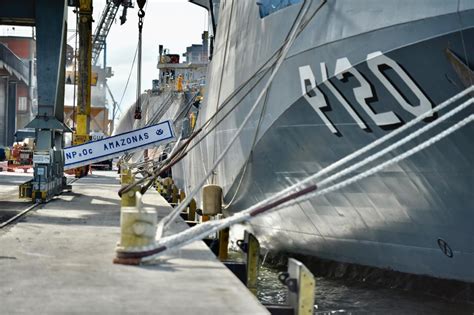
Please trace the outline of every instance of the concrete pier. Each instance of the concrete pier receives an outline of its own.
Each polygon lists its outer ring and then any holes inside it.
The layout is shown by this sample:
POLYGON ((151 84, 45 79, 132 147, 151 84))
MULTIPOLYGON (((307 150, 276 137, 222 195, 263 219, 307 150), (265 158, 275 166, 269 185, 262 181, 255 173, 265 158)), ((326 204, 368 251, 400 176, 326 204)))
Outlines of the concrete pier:
MULTIPOLYGON (((29 173, 17 172, 13 173, 2 171, 0 174, 0 224, 5 221, 14 216, 31 205, 31 202, 23 199, 18 199, 19 193, 19 185, 31 179, 33 174, 29 173)), ((1 254, 1 247, 0 249, 0 256, 1 254)))
MULTIPOLYGON (((129 266, 112 264, 115 246, 120 234, 119 221, 119 199, 117 193, 120 184, 114 172, 95 172, 99 174, 83 178, 73 184, 73 192, 65 194, 42 206, 13 226, 0 230, 0 284, 1 312, 6 314, 23 313, 49 314, 54 313, 96 313, 107 314, 128 313, 141 314, 145 313, 166 314, 267 314, 269 313, 235 276, 221 263, 214 256, 203 242, 195 242, 165 257, 160 264, 149 266, 129 266)), ((144 195, 144 206, 155 206, 161 217, 172 209, 158 193, 151 192, 144 195)), ((180 218, 173 226, 174 231, 185 230, 186 226, 180 218)))

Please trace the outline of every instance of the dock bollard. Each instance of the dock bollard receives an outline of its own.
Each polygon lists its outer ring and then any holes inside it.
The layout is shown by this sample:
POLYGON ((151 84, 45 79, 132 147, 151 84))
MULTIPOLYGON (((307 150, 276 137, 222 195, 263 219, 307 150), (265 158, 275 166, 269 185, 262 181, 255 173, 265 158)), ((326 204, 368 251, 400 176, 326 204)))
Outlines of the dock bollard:
POLYGON ((288 263, 288 271, 281 273, 278 278, 288 289, 288 304, 281 305, 275 304, 264 304, 271 313, 275 313, 276 310, 281 314, 283 310, 288 311, 284 314, 307 315, 313 315, 315 296, 315 279, 313 275, 306 266, 296 259, 289 258, 288 263))
POLYGON ((246 255, 247 261, 247 286, 251 292, 255 295, 257 295, 257 281, 259 261, 260 245, 257 239, 253 234, 246 232, 245 239, 248 247, 246 255))
POLYGON ((229 228, 225 228, 225 229, 219 231, 219 249, 218 253, 219 253, 218 257, 220 261, 226 261, 228 258, 228 253, 229 233, 229 228))
MULTIPOLYGON (((127 249, 139 246, 147 246, 153 244, 156 236, 157 214, 155 209, 151 208, 142 208, 141 199, 141 193, 135 192, 136 205, 131 207, 125 206, 121 206, 120 225, 120 240, 116 248, 116 252, 126 251, 127 249)), ((114 264, 136 265, 140 264, 141 258, 124 258, 116 257, 113 261, 114 264)))
POLYGON ((172 193, 172 189, 173 181, 171 177, 165 177, 167 178, 163 179, 163 185, 164 195, 165 199, 169 200, 170 198, 172 193))
POLYGON ((173 183, 171 190, 171 202, 173 206, 177 205, 179 200, 179 189, 173 183))
POLYGON ((209 221, 210 217, 222 213, 222 188, 217 185, 210 184, 203 187, 202 194, 202 204, 203 202, 201 222, 209 221))
POLYGON ((188 207, 188 220, 191 221, 196 221, 196 214, 197 204, 195 200, 196 199, 192 199, 188 207))
POLYGON ((179 202, 181 203, 186 197, 185 191, 182 189, 180 189, 179 192, 179 202))
MULTIPOLYGON (((138 187, 135 187, 126 193, 122 194, 121 199, 121 206, 124 207, 131 207, 136 206, 137 202, 136 197, 136 192, 138 191, 138 187)), ((128 168, 126 164, 122 164, 121 171, 121 175, 120 175, 122 187, 132 184, 135 181, 131 169, 128 168)))
POLYGON ((155 239, 157 220, 157 215, 155 209, 151 208, 142 208, 141 201, 141 193, 135 192, 137 202, 135 206, 129 207, 125 206, 121 208, 121 215, 120 219, 121 229, 120 247, 125 248, 139 246, 146 246, 152 244, 155 239))
POLYGON ((202 191, 203 203, 203 207, 202 211, 203 215, 216 215, 222 212, 222 188, 217 185, 205 185, 202 191))

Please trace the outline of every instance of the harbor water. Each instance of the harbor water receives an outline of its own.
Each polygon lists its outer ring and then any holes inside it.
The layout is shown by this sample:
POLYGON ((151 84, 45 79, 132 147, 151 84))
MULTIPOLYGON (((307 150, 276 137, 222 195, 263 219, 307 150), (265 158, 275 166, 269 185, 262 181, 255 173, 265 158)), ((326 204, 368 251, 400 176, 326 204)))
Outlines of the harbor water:
MULTIPOLYGON (((329 314, 474 314, 474 304, 459 302, 451 302, 435 296, 426 295, 421 292, 415 292, 388 288, 363 282, 350 280, 330 279, 323 277, 316 277, 315 307, 314 314, 324 315, 329 314)), ((277 269, 264 265, 259 268, 258 297, 263 304, 285 304, 288 289, 278 280, 278 273, 286 269, 277 269)))

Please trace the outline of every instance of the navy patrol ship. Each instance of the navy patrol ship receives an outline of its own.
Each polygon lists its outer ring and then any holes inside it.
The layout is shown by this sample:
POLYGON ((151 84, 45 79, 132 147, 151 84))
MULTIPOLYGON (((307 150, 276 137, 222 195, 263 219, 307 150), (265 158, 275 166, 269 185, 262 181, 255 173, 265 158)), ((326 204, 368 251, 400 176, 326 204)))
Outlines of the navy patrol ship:
MULTIPOLYGON (((204 126, 210 133, 195 146, 173 169, 174 181, 188 193, 195 188, 216 161, 235 134, 263 90, 265 94, 235 142, 207 182, 222 186, 227 211, 235 214, 311 175, 405 125, 473 84, 474 36, 474 2, 469 0, 358 0, 307 1, 301 0, 190 0, 210 11, 210 56, 205 97, 200 109, 196 128, 204 126), (273 79, 269 79, 295 26, 296 36, 273 79)), ((474 282, 474 244, 471 230, 474 214, 472 195, 474 186, 473 125, 469 124, 430 147, 374 175, 330 193, 285 208, 252 221, 251 228, 264 246, 271 250, 291 252, 339 262, 356 264, 439 278, 474 282)), ((173 119, 178 133, 184 136, 191 102, 197 94, 174 88, 177 70, 189 73, 188 66, 161 62, 160 88, 141 98, 145 119, 134 121, 133 106, 118 125, 117 132, 127 131, 158 120, 173 119)), ((389 158, 397 156, 473 114, 472 106, 467 106, 459 112, 403 146, 389 152, 389 158)), ((472 96, 472 92, 432 114, 417 125, 388 141, 387 146, 421 128, 435 122, 472 96)), ((377 159, 350 176, 379 165, 385 159, 377 159)), ((373 152, 358 157, 353 163, 363 160, 373 152)))
MULTIPOLYGON (((304 0, 190 0, 210 10, 212 59, 209 65, 207 90, 197 123, 200 127, 219 109, 216 128, 172 170, 178 185, 191 191, 210 168, 239 127, 260 93, 298 16, 304 14, 294 42, 251 119, 207 183, 222 185, 228 212, 238 212, 309 176, 398 128, 473 84, 474 58, 474 2, 470 0, 349 0, 313 1, 303 13, 304 0)), ((292 252, 340 262, 351 263, 446 279, 474 282, 474 240, 472 234, 474 215, 473 189, 474 185, 474 126, 470 124, 425 150, 374 175, 342 189, 255 219, 250 225, 264 246, 274 250, 292 252)), ((390 158, 438 133, 473 113, 472 105, 405 146, 390 153, 390 158)), ((416 128, 430 124, 471 96, 467 95, 461 100, 423 120, 416 128)), ((371 168, 381 162, 377 159, 366 167, 371 168)))

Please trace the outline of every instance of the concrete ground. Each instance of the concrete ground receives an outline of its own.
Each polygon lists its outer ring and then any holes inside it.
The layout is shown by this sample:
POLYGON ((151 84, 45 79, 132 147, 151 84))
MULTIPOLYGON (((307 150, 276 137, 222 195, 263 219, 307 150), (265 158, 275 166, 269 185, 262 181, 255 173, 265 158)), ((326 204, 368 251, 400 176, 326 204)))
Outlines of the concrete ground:
MULTIPOLYGON (((196 242, 164 257, 159 264, 151 266, 128 266, 111 264, 115 254, 114 249, 119 237, 119 199, 117 193, 119 185, 115 172, 94 172, 97 174, 82 179, 73 184, 73 192, 65 194, 34 211, 16 225, 0 231, 0 313, 6 314, 25 313, 45 314, 86 313, 115 314, 120 313, 149 314, 269 314, 266 310, 235 276, 217 260, 203 242, 196 242)), ((171 209, 157 193, 147 193, 144 198, 144 206, 156 206, 161 217, 171 209)), ((176 232, 187 227, 180 219, 172 227, 176 232)))
POLYGON ((31 201, 26 200, 18 198, 19 190, 19 185, 33 178, 33 173, 14 172, 10 172, 2 171, 0 174, 0 223, 4 222, 26 208, 31 205, 31 201))

